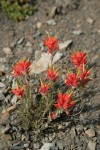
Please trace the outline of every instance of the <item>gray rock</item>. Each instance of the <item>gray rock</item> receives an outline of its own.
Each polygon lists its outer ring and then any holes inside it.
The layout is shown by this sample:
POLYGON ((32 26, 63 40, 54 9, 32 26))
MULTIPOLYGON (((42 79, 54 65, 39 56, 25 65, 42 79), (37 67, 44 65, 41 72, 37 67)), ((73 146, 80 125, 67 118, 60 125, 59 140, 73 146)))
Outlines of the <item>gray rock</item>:
POLYGON ((15 48, 16 45, 16 41, 14 41, 10 43, 10 48, 15 48))
POLYGON ((73 127, 70 131, 71 137, 73 139, 75 137, 76 133, 74 128, 73 127))
POLYGON ((57 139, 56 144, 59 149, 59 150, 63 150, 63 149, 65 146, 65 144, 63 140, 58 140, 57 139))
POLYGON ((42 23, 41 22, 37 22, 37 25, 36 25, 39 30, 42 26, 42 23))
POLYGON ((5 98, 5 97, 1 90, 0 91, 0 101, 4 100, 5 98))
POLYGON ((7 56, 12 55, 12 52, 10 48, 8 47, 4 48, 3 47, 3 51, 7 56))
POLYGON ((49 15, 50 18, 53 18, 56 14, 57 7, 55 6, 54 6, 51 11, 49 15))
POLYGON ((26 43, 26 47, 32 47, 32 45, 29 41, 26 43))
POLYGON ((80 30, 76 30, 72 32, 74 35, 81 35, 82 33, 82 31, 80 30))
POLYGON ((37 32, 37 33, 33 35, 33 38, 35 38, 41 34, 41 32, 37 32))
POLYGON ((40 150, 58 150, 57 146, 56 148, 54 144, 55 143, 44 143, 44 144, 41 148, 40 150))
POLYGON ((95 23, 93 22, 95 21, 91 18, 87 18, 87 22, 91 24, 95 23))
POLYGON ((68 40, 64 42, 59 44, 59 48, 60 50, 66 48, 67 50, 68 46, 70 46, 72 44, 72 40, 68 40))
POLYGON ((17 96, 15 94, 11 100, 11 103, 14 104, 16 104, 17 100, 17 96))
POLYGON ((91 150, 96 150, 96 143, 92 142, 94 141, 89 141, 88 145, 88 149, 91 150))
POLYGON ((19 45, 23 43, 25 39, 23 36, 22 38, 18 39, 17 44, 19 45))
POLYGON ((0 88, 6 87, 5 86, 5 84, 1 82, 0 83, 0 88))
POLYGON ((89 136, 87 137, 94 137, 95 135, 95 131, 93 129, 89 129, 84 132, 89 136))
POLYGON ((48 20, 47 23, 49 25, 56 25, 56 23, 54 19, 50 19, 52 20, 48 20))
MULTIPOLYGON (((35 60, 32 64, 30 68, 30 75, 34 74, 38 74, 42 72, 47 70, 48 66, 51 65, 51 59, 52 55, 47 53, 43 53, 42 52, 41 57, 38 61, 35 60)), ((54 57, 53 60, 53 64, 59 60, 63 55, 62 53, 57 52, 54 57)))
POLYGON ((29 143, 25 143, 27 144, 24 144, 24 148, 27 148, 29 145, 29 143))

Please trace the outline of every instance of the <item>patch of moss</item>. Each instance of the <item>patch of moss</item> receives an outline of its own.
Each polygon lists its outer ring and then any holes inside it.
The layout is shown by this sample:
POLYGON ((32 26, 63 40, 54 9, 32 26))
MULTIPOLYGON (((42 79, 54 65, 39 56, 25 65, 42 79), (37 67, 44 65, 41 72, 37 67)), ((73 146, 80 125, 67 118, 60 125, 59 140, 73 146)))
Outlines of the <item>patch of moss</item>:
POLYGON ((15 20, 19 20, 18 21, 26 19, 27 17, 28 16, 34 13, 35 9, 35 6, 30 2, 33 0, 1 0, 0 4, 1 2, 1 7, 3 11, 4 11, 8 14, 9 18, 11 18, 15 20))

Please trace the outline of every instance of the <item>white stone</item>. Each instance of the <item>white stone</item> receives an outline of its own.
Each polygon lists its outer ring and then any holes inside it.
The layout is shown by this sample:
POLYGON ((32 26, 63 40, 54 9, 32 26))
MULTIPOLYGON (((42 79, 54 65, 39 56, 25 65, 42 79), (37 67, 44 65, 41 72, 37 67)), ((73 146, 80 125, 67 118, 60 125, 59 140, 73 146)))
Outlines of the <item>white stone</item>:
POLYGON ((96 150, 96 143, 92 142, 94 141, 89 141, 88 146, 89 150, 96 150))
POLYGON ((95 135, 95 131, 93 129, 89 129, 84 132, 89 136, 87 137, 94 137, 95 135))
MULTIPOLYGON (((38 60, 37 61, 35 60, 32 64, 30 68, 30 75, 34 74, 38 74, 42 72, 47 70, 48 66, 52 65, 51 64, 51 60, 52 56, 50 53, 42 53, 41 56, 42 57, 38 60)), ((62 56, 62 53, 58 52, 57 52, 54 57, 53 60, 53 64, 59 60, 62 56)))
POLYGON ((3 47, 3 52, 7 55, 12 55, 12 52, 10 48, 8 47, 4 48, 3 47))
POLYGON ((49 150, 55 145, 53 143, 45 143, 40 150, 49 150))
POLYGON ((59 48, 60 50, 66 48, 71 44, 72 44, 72 40, 68 40, 64 42, 59 44, 59 48))

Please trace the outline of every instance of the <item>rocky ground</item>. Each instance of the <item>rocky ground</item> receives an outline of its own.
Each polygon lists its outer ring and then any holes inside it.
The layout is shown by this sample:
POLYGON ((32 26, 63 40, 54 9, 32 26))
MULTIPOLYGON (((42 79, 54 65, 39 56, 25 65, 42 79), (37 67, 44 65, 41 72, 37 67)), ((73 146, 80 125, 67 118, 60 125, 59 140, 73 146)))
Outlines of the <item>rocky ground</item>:
POLYGON ((99 43, 100 35, 100 2, 97 0, 50 0, 41 0, 37 1, 37 5, 38 11, 32 16, 28 18, 28 20, 20 22, 15 22, 7 18, 6 14, 0 12, 0 112, 1 116, 0 121, 0 150, 40 150, 38 149, 45 150, 100 150, 100 98, 99 94, 100 82, 100 63, 99 59, 100 55, 100 41, 99 43), (57 34, 61 42, 66 42, 63 49, 60 49, 60 54, 62 54, 63 58, 59 60, 59 63, 63 64, 62 72, 63 74, 62 79, 65 75, 65 69, 64 65, 68 60, 71 53, 75 50, 81 49, 84 50, 85 48, 88 54, 89 67, 93 67, 91 76, 93 79, 87 88, 83 97, 83 101, 85 102, 85 107, 82 113, 72 119, 75 121, 71 124, 69 120, 62 120, 59 124, 59 130, 50 132, 52 131, 47 132, 39 137, 35 137, 31 131, 27 133, 23 132, 23 131, 18 124, 16 113, 16 108, 17 98, 11 94, 10 89, 14 84, 15 81, 11 75, 12 67, 15 62, 24 57, 29 57, 34 60, 36 53, 39 55, 47 50, 43 47, 43 41, 49 31, 51 35, 52 34, 57 34), (61 128, 64 123, 65 127, 61 128), (7 114, 6 110, 9 112, 7 114))

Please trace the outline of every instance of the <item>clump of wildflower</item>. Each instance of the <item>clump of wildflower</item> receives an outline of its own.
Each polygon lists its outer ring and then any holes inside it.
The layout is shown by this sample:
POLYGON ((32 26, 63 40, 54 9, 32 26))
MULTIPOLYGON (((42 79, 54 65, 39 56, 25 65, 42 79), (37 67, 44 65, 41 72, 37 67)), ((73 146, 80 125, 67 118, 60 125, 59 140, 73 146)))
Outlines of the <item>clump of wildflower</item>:
POLYGON ((69 95, 65 93, 63 95, 60 91, 58 94, 58 99, 56 104, 54 104, 55 107, 59 109, 63 109, 66 110, 73 107, 75 104, 75 99, 73 102, 72 99, 73 94, 69 94, 69 95))
POLYGON ((50 84, 43 83, 41 80, 41 85, 39 90, 41 94, 47 94, 50 87, 50 84))
POLYGON ((73 62, 75 67, 80 69, 85 63, 86 65, 87 60, 86 59, 87 56, 86 52, 76 52, 72 54, 71 59, 73 62))
POLYGON ((22 60, 20 61, 14 66, 13 71, 14 71, 13 76, 16 77, 21 75, 26 74, 29 72, 29 68, 31 64, 31 62, 27 60, 22 60))
POLYGON ((74 73, 68 73, 68 75, 65 81, 65 83, 69 86, 73 87, 77 87, 79 84, 79 82, 78 75, 77 75, 74 73))
POLYGON ((59 48, 59 44, 58 46, 59 40, 54 36, 50 37, 49 35, 44 42, 44 45, 47 46, 49 54, 50 53, 52 53, 58 50, 59 48))
POLYGON ((14 94, 18 97, 23 97, 24 96, 24 92, 25 92, 23 85, 22 87, 18 86, 17 85, 16 89, 12 89, 13 94, 14 94))
POLYGON ((50 68, 48 68, 47 73, 47 75, 48 79, 54 82, 58 79, 59 69, 55 70, 54 67, 54 66, 50 68))

